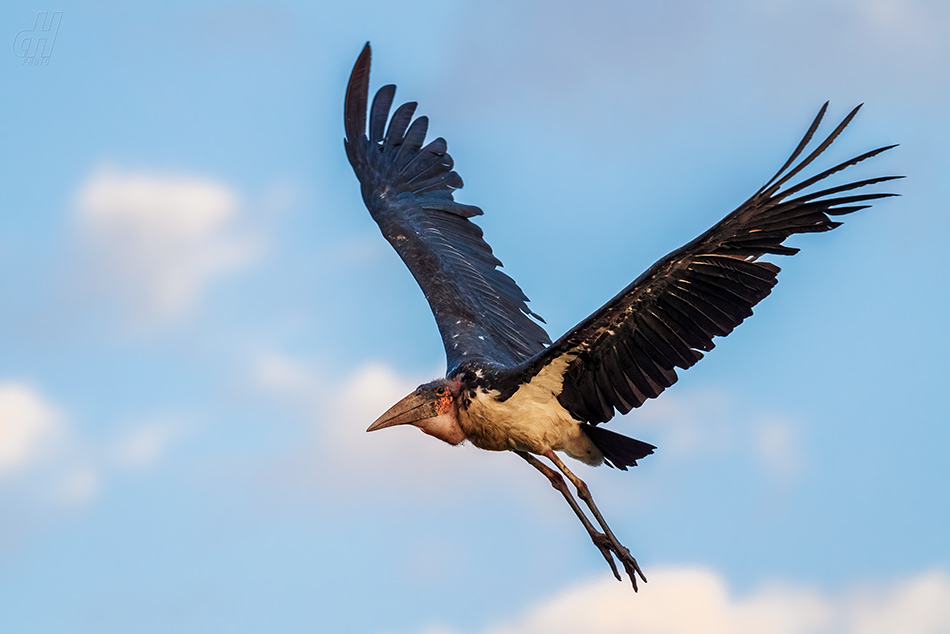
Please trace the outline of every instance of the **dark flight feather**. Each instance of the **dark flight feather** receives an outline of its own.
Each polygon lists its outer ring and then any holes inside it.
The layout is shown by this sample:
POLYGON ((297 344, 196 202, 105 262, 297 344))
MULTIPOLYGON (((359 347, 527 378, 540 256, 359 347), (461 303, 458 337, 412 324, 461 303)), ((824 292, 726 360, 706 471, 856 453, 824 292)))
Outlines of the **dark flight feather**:
POLYGON ((464 185, 447 150, 445 139, 438 138, 423 147, 428 129, 428 120, 424 115, 412 120, 416 105, 413 101, 402 105, 389 117, 396 86, 383 86, 377 93, 369 112, 369 137, 366 128, 371 51, 368 43, 355 64, 346 92, 344 110, 347 156, 362 186, 362 197, 372 216, 418 282, 429 303, 443 339, 450 373, 463 362, 479 360, 512 367, 543 351, 550 338, 533 317, 538 317, 526 307, 527 298, 511 277, 498 270, 501 264, 482 237, 482 230, 468 219, 483 212, 477 207, 456 202, 452 193, 464 185))
MULTIPOLYGON (((775 264, 757 259, 765 255, 794 255, 799 249, 782 244, 792 234, 830 231, 841 224, 830 219, 866 208, 868 202, 895 195, 888 193, 841 194, 901 177, 887 176, 856 181, 792 197, 842 170, 894 147, 889 146, 866 152, 782 190, 783 186, 821 155, 841 133, 861 107, 855 108, 813 151, 796 164, 814 136, 827 108, 826 102, 787 162, 756 194, 704 234, 660 260, 613 299, 535 357, 511 371, 527 381, 547 365, 567 359, 559 401, 577 420, 596 424, 610 420, 616 411, 625 413, 655 397, 677 380, 675 368, 688 369, 714 347, 713 337, 725 336, 752 314, 753 307, 770 293, 780 269, 775 264)), ((609 460, 621 466, 629 463, 619 454, 609 460)), ((596 443, 596 433, 587 432, 596 443)))

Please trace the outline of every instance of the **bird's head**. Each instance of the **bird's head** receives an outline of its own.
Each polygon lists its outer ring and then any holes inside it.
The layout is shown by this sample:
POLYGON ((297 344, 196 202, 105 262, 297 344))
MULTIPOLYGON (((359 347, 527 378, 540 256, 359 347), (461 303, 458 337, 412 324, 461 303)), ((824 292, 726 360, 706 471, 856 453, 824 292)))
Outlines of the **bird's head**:
POLYGON ((424 384, 394 405, 375 421, 366 431, 372 431, 403 424, 412 424, 425 433, 456 446, 465 439, 465 435, 458 423, 458 413, 457 398, 461 389, 460 381, 451 379, 438 379, 429 383, 424 384))

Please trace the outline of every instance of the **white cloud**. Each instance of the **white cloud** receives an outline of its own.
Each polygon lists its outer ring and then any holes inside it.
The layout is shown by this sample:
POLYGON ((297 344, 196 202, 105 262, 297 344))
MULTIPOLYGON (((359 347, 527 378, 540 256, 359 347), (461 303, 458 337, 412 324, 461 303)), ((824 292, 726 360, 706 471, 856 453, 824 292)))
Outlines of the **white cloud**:
POLYGON ((799 428, 788 421, 773 417, 762 420, 755 429, 754 448, 757 458, 767 473, 776 481, 781 484, 789 484, 802 474, 804 467, 804 457, 798 440, 799 428))
POLYGON ((454 470, 450 465, 478 453, 470 447, 452 447, 425 435, 412 426, 397 427, 368 434, 366 428, 391 406, 411 392, 426 379, 399 376, 394 370, 382 365, 370 365, 362 368, 346 379, 336 392, 330 417, 333 423, 326 428, 324 437, 334 449, 332 458, 336 469, 347 470, 349 478, 376 486, 386 481, 388 473, 399 472, 393 479, 425 482, 432 473, 441 473, 449 479, 454 470), (346 456, 360 455, 363 459, 355 466, 346 456))
POLYGON ((60 480, 55 495, 57 501, 61 504, 67 506, 81 506, 91 501, 100 490, 100 473, 95 466, 88 464, 72 467, 60 480))
MULTIPOLYGON (((736 421, 739 417, 734 403, 723 393, 708 389, 692 392, 665 393, 661 398, 648 401, 630 417, 630 423, 635 422, 640 438, 661 447, 664 455, 680 461, 692 461, 698 456, 719 455, 735 451, 739 443, 736 421)), ((612 429, 633 435, 638 435, 630 430, 623 431, 623 419, 618 419, 618 424, 612 429)))
MULTIPOLYGON (((546 108, 583 108, 577 102, 597 89, 599 108, 611 94, 628 86, 632 99, 623 105, 624 112, 659 101, 665 106, 691 102, 688 97, 723 82, 740 65, 770 97, 776 86, 813 89, 832 81, 840 84, 842 67, 861 74, 867 68, 889 77, 900 71, 914 81, 940 71, 948 50, 945 28, 949 14, 947 4, 925 0, 840 0, 803 3, 799 0, 741 0, 724 7, 687 0, 650 4, 609 1, 588 3, 580 14, 572 2, 531 0, 502 7, 479 4, 467 5, 464 19, 481 27, 471 29, 467 46, 456 48, 460 57, 456 71, 467 80, 458 86, 461 98, 456 108, 484 108, 485 100, 496 99, 507 105, 526 94, 558 95, 545 103, 546 108), (725 41, 737 24, 758 25, 739 43, 725 41), (769 76, 757 64, 772 64, 799 73, 769 76), (804 35, 825 45, 812 50, 795 45, 796 38, 804 35), (741 59, 746 51, 761 51, 760 60, 741 59), (599 83, 616 84, 612 92, 593 87, 599 83), (838 57, 829 64, 828 47, 834 47, 838 57), (776 33, 785 35, 782 46, 773 44, 776 33), (479 37, 487 28, 496 36, 490 39, 479 37), (570 91, 556 90, 567 83, 574 88, 570 91), (847 46, 851 42, 864 42, 864 47, 847 46)), ((731 80, 728 95, 747 88, 747 83, 731 80)))
POLYGON ((848 600, 848 610, 846 616, 846 629, 842 631, 864 634, 890 634, 897 632, 912 634, 933 634, 950 632, 950 580, 944 572, 933 571, 888 588, 867 589, 855 592, 848 600))
POLYGON ((69 417, 36 387, 21 381, 0 382, 0 477, 1 493, 18 490, 32 500, 53 506, 77 507, 89 503, 100 493, 107 479, 121 470, 140 469, 154 465, 166 452, 171 443, 181 434, 183 427, 180 419, 167 416, 150 418, 124 426, 114 437, 92 441, 79 432, 69 417))
POLYGON ((887 42, 894 52, 902 56, 902 62, 911 58, 917 61, 937 61, 927 59, 926 55, 937 54, 946 49, 947 44, 944 34, 943 27, 950 16, 950 12, 945 4, 928 2, 924 0, 850 0, 849 8, 857 14, 863 14, 865 20, 880 33, 887 34, 897 42, 887 42))
POLYGON ((637 437, 657 445, 664 460, 693 463, 697 460, 711 458, 719 461, 725 454, 746 460, 768 477, 770 484, 785 486, 793 485, 806 473, 807 455, 800 438, 802 425, 779 413, 746 410, 726 393, 705 389, 691 392, 666 393, 662 398, 649 401, 630 418, 635 418, 636 431, 623 429, 624 422, 618 422, 614 429, 637 437))
POLYGON ((351 417, 367 424, 361 428, 362 432, 381 414, 399 400, 411 392, 419 385, 419 381, 414 381, 410 378, 401 377, 389 367, 379 364, 361 367, 351 378, 350 376, 338 394, 337 408, 345 412, 351 417))
POLYGON ((180 432, 180 426, 176 421, 165 418, 157 418, 140 424, 128 430, 113 443, 111 455, 112 462, 118 466, 128 468, 142 468, 150 466, 156 463, 166 451, 170 444, 180 432))
POLYGON ((704 568, 664 568, 655 571, 636 597, 627 585, 610 578, 579 585, 541 603, 509 622, 487 628, 485 634, 693 634, 833 634, 944 634, 950 630, 950 576, 943 572, 930 572, 908 579, 875 586, 854 586, 838 593, 825 593, 813 588, 783 584, 769 584, 745 596, 734 593, 720 576, 704 568))
POLYGON ((380 414, 432 376, 402 376, 383 364, 369 364, 344 377, 324 376, 313 363, 276 353, 266 353, 257 357, 251 366, 251 382, 271 399, 275 400, 278 408, 306 422, 313 436, 295 448, 293 456, 281 455, 274 469, 281 487, 298 485, 324 495, 334 490, 321 485, 329 479, 346 482, 347 496, 361 490, 384 496, 405 486, 430 491, 460 490, 470 488, 472 482, 484 483, 508 477, 515 472, 525 473, 526 465, 512 454, 499 454, 477 450, 470 446, 451 447, 408 426, 367 434, 366 429, 380 414))
POLYGON ((248 263, 258 252, 257 244, 238 229, 239 196, 225 185, 206 179, 138 173, 121 174, 111 169, 101 169, 90 176, 79 191, 76 204, 81 231, 92 256, 93 283, 119 295, 137 322, 151 324, 179 317, 190 309, 213 279, 248 263))
POLYGON ((33 464, 45 453, 50 452, 51 446, 63 436, 62 415, 34 388, 23 382, 0 383, 0 478, 5 474, 24 470, 33 464))
POLYGON ((255 361, 252 370, 252 381, 257 387, 282 401, 284 405, 310 413, 319 408, 320 398, 325 388, 315 368, 302 361, 274 352, 262 353, 255 361))
POLYGON ((86 459, 84 450, 71 432, 66 416, 35 387, 23 382, 0 382, 0 476, 17 474, 23 477, 14 480, 12 486, 27 487, 32 498, 48 500, 55 505, 77 506, 87 502, 95 496, 99 487, 99 476, 97 467, 86 459))
POLYGON ((381 413, 419 384, 398 376, 392 369, 380 364, 371 364, 358 369, 352 375, 344 377, 324 377, 315 364, 277 352, 264 352, 254 359, 251 370, 251 382, 260 390, 280 401, 283 406, 297 411, 318 422, 321 430, 330 429, 334 430, 356 428, 362 431, 381 413))

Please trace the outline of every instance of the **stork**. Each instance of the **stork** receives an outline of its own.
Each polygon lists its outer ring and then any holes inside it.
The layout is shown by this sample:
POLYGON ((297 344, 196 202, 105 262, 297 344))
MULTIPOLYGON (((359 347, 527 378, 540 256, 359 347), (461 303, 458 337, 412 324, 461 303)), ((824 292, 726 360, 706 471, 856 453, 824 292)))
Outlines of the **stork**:
POLYGON ((396 87, 388 84, 377 91, 367 116, 371 48, 367 42, 356 62, 345 93, 345 151, 360 183, 363 201, 377 224, 419 284, 434 315, 447 354, 447 376, 422 385, 379 417, 367 432, 405 424, 454 446, 466 441, 484 450, 514 452, 544 475, 569 504, 619 581, 617 558, 637 591, 637 578, 647 581, 635 558, 610 529, 584 482, 564 463, 558 452, 591 466, 605 464, 626 471, 656 447, 598 426, 658 396, 678 379, 676 369, 688 369, 714 347, 713 337, 726 337, 776 285, 779 266, 759 259, 764 255, 794 255, 799 249, 782 244, 792 234, 828 231, 842 224, 831 219, 869 207, 868 202, 896 194, 868 192, 862 188, 901 177, 885 175, 808 192, 831 175, 896 146, 874 149, 795 183, 790 181, 824 152, 855 117, 859 105, 824 140, 796 164, 810 143, 828 107, 826 102, 785 165, 755 194, 708 231, 659 260, 611 300, 553 343, 527 304, 528 298, 501 267, 472 217, 483 214, 480 208, 454 201, 454 192, 463 185, 442 137, 424 145, 429 120, 424 116, 413 119, 417 103, 404 103, 390 115, 396 87))

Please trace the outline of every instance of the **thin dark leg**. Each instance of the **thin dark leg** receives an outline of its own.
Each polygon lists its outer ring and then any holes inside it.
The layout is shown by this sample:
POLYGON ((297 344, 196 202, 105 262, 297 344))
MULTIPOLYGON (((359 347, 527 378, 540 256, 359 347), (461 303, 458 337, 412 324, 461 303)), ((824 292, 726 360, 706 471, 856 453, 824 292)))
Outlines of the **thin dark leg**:
MULTIPOLYGON (((547 477, 554 488, 561 492, 589 534, 595 546, 599 549, 611 568, 616 578, 622 580, 611 554, 612 549, 609 537, 595 529, 574 498, 561 475, 546 465, 534 456, 526 452, 520 451, 514 452, 521 457, 547 477)), ((634 586, 636 591, 636 582, 634 586)))
POLYGON ((645 583, 647 580, 636 561, 627 548, 622 545, 612 532, 596 505, 585 482, 573 473, 556 454, 553 450, 547 450, 544 455, 554 463, 557 467, 574 485, 577 489, 577 494, 586 504, 603 530, 606 537, 610 544, 610 548, 622 563, 632 582, 635 592, 637 589, 637 574, 645 583))

